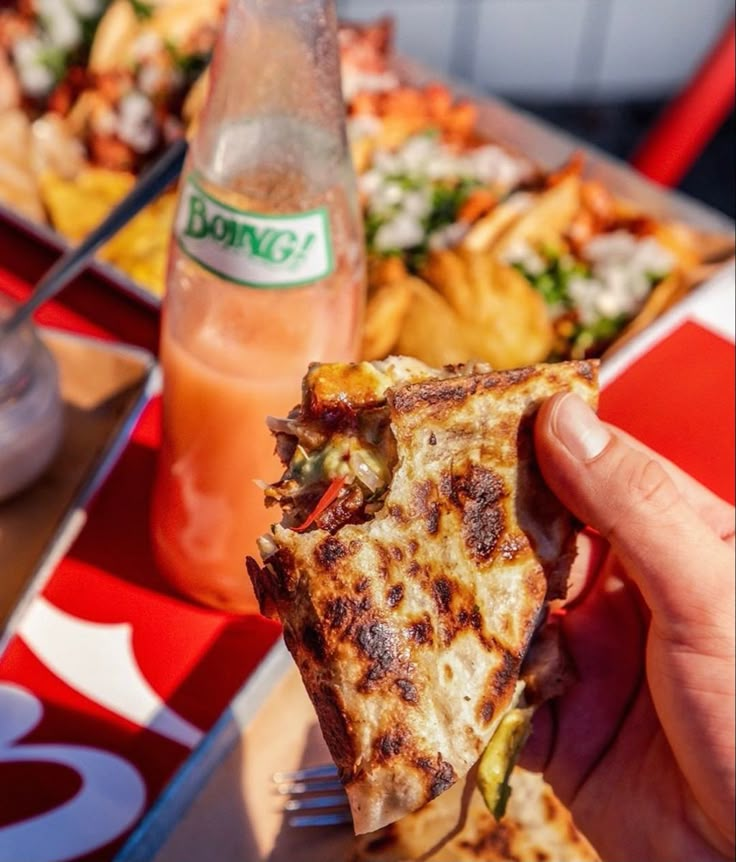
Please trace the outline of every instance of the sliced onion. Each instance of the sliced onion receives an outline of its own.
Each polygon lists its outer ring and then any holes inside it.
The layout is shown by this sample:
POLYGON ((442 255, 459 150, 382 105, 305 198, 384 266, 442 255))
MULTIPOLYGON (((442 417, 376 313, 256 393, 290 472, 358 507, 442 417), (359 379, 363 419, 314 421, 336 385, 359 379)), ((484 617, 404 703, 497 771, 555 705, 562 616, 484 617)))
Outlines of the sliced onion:
POLYGON ((271 535, 265 534, 258 538, 258 545, 261 555, 264 560, 272 556, 277 552, 278 548, 271 535))
POLYGON ((371 492, 375 492, 381 488, 384 484, 382 479, 369 464, 359 451, 354 451, 351 455, 351 465, 355 472, 357 477, 371 492))

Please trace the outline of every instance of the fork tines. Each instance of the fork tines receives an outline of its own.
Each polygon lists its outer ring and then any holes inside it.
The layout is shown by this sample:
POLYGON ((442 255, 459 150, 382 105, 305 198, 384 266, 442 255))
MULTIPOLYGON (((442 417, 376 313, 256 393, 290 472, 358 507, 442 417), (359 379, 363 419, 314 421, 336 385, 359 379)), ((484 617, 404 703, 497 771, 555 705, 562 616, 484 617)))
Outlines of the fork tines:
POLYGON ((293 771, 278 772, 273 775, 276 794, 289 797, 285 802, 283 807, 288 825, 294 828, 342 825, 352 822, 347 802, 347 798, 337 777, 337 771, 333 764, 293 771))

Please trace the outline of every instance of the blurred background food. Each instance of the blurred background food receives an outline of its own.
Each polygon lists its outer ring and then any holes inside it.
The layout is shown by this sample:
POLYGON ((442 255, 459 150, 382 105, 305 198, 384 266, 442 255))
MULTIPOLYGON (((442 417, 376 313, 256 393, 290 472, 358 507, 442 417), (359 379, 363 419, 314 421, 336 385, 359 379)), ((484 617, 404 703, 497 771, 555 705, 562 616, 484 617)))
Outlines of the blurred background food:
MULTIPOLYGON (((369 255, 369 294, 364 344, 366 359, 401 351, 437 365, 481 358, 499 369, 549 359, 601 355, 644 326, 706 276, 732 250, 732 237, 703 237, 681 225, 660 223, 586 176, 584 159, 575 156, 567 165, 536 164, 503 144, 503 131, 479 134, 476 105, 439 84, 415 88, 399 80, 392 67, 393 44, 435 68, 521 102, 624 156, 633 148, 638 134, 626 119, 647 116, 642 105, 657 106, 689 75, 729 17, 731 3, 704 0, 696 15, 677 0, 523 0, 481 0, 471 3, 440 0, 344 0, 337 5, 342 18, 354 22, 342 28, 343 87, 348 111, 348 130, 359 181, 369 255)), ((17 0, 0 6, 0 199, 34 221, 47 221, 70 241, 78 241, 130 189, 138 172, 195 121, 206 90, 206 66, 226 0, 17 0)), ((143 212, 103 250, 101 256, 160 297, 174 206, 173 191, 143 212)), ((702 182, 699 195, 726 209, 733 204, 733 118, 711 146, 725 137, 732 147, 724 159, 705 158, 718 173, 717 182, 702 182)))
MULTIPOLYGON (((444 75, 463 80, 528 110, 626 160, 672 95, 689 80, 735 12, 732 0, 703 0, 697 3, 668 0, 471 0, 337 0, 343 19, 368 22, 385 13, 394 16, 397 51, 418 59, 444 75)), ((721 131, 681 183, 682 190, 733 216, 736 203, 734 192, 734 116, 732 110, 721 131)))

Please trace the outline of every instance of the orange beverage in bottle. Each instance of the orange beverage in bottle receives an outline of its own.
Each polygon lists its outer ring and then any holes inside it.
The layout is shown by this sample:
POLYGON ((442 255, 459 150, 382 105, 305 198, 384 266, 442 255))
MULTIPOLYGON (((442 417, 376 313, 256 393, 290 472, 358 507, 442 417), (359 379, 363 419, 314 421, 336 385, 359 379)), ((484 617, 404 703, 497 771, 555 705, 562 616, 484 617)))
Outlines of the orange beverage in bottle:
MULTIPOLYGON (((334 40, 334 73, 338 59, 331 0, 301 0, 297 6, 303 16, 306 6, 321 10, 322 18, 293 22, 294 8, 287 0, 273 0, 266 14, 257 0, 233 0, 215 61, 214 83, 182 182, 162 317, 161 360, 164 376, 162 443, 152 509, 152 542, 162 574, 178 591, 205 604, 238 612, 256 609, 244 562, 273 517, 265 508, 257 480, 270 481, 281 472, 265 418, 285 415, 300 401, 300 382, 310 362, 357 359, 364 295, 364 268, 362 231, 345 137, 338 75, 319 103, 305 97, 286 112, 280 88, 271 99, 263 96, 275 82, 271 75, 260 94, 268 109, 246 111, 244 116, 220 115, 224 97, 217 83, 227 76, 228 54, 222 55, 222 45, 245 25, 257 48, 269 33, 272 42, 283 30, 290 54, 312 63, 318 59, 309 52, 300 52, 298 35, 304 30, 328 28, 334 40), (317 105, 322 118, 310 115, 317 105)), ((325 60, 315 77, 323 80, 325 60)))

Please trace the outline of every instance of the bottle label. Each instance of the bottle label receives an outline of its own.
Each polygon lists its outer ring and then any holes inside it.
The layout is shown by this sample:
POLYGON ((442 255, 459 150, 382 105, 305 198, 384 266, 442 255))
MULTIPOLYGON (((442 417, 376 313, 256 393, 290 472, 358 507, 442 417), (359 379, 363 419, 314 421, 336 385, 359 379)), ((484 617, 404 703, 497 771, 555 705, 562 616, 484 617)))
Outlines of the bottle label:
POLYGON ((329 218, 325 207, 295 214, 264 215, 237 209, 212 196, 199 185, 195 175, 189 175, 183 189, 175 227, 176 239, 183 252, 209 271, 231 282, 256 288, 275 289, 307 285, 329 276, 335 269, 329 218))

